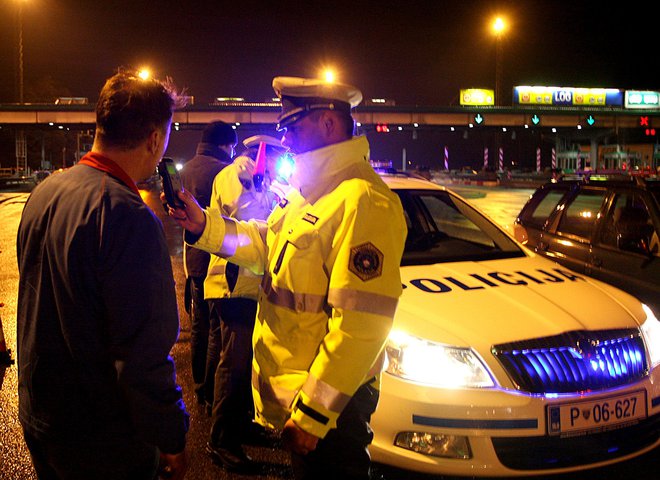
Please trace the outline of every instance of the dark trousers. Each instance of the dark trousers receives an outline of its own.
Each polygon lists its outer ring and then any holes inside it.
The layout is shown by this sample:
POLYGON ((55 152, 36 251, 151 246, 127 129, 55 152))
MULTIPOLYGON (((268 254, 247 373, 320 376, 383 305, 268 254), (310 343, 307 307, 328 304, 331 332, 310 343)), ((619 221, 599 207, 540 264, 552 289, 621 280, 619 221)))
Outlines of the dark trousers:
POLYGON ((373 432, 369 424, 371 417, 377 406, 380 391, 368 384, 364 384, 356 392, 338 418, 337 423, 337 428, 329 431, 325 438, 320 439, 315 450, 306 455, 291 454, 294 476, 295 480, 333 480, 337 479, 348 480, 369 480, 371 459, 367 448, 373 440, 373 432))
POLYGON ((143 480, 154 480, 157 476, 159 453, 156 448, 137 441, 122 440, 104 441, 93 439, 70 441, 60 439, 51 441, 42 441, 24 431, 24 437, 31 456, 33 465, 39 480, 116 480, 120 479, 143 480))
POLYGON ((214 396, 210 437, 210 442, 214 447, 231 448, 239 446, 248 429, 253 417, 253 403, 251 387, 252 355, 252 336, 257 308, 257 301, 245 298, 211 300, 211 328, 208 357, 212 360, 212 352, 219 352, 215 370, 208 369, 211 364, 207 362, 207 376, 210 370, 214 372, 214 396))
POLYGON ((212 387, 208 391, 205 387, 205 377, 210 325, 208 302, 204 298, 204 277, 190 277, 188 285, 191 302, 190 310, 191 324, 191 357, 192 375, 199 402, 212 402, 212 387))

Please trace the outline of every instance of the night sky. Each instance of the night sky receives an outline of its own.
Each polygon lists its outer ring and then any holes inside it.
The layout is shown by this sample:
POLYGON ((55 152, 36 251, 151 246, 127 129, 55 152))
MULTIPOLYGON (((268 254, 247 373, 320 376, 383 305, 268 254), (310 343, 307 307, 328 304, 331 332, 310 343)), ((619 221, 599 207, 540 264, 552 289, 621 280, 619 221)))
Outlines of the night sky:
MULTIPOLYGON (((219 96, 237 96, 256 101, 272 97, 271 80, 275 75, 316 76, 324 65, 334 66, 340 80, 359 86, 366 97, 390 97, 400 105, 457 105, 460 88, 495 88, 495 38, 489 27, 497 12, 509 20, 509 29, 503 40, 503 89, 510 97, 513 85, 532 85, 659 90, 660 82, 653 73, 657 59, 657 16, 652 1, 615 2, 612 8, 603 2, 518 0, 514 1, 427 0, 333 1, 246 0, 226 1, 23 0, 24 81, 26 102, 38 91, 51 92, 56 96, 84 96, 94 103, 104 80, 120 66, 150 66, 158 77, 169 76, 202 106, 219 96)), ((0 103, 18 101, 18 28, 16 0, 0 0, 0 103)))

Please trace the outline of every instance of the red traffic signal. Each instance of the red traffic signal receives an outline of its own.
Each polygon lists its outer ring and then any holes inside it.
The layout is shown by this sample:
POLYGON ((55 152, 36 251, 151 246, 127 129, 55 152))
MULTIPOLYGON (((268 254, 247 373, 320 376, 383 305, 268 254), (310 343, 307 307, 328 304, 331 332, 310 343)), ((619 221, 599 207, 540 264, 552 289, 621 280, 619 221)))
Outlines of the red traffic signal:
POLYGON ((388 125, 386 124, 377 124, 376 127, 376 131, 380 133, 386 133, 390 131, 388 125))
POLYGON ((656 135, 656 131, 655 128, 649 128, 645 129, 645 135, 648 136, 654 136, 656 135))

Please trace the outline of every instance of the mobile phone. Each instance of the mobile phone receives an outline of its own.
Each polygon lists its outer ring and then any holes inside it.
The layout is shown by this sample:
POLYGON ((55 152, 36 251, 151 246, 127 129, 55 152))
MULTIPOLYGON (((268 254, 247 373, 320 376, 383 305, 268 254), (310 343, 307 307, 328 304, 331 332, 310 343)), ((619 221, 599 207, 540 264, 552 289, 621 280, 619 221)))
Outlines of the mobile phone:
POLYGON ((183 190, 180 176, 173 159, 164 156, 158 165, 158 172, 162 180, 162 185, 166 200, 169 206, 173 208, 185 208, 184 203, 179 198, 176 192, 183 190))

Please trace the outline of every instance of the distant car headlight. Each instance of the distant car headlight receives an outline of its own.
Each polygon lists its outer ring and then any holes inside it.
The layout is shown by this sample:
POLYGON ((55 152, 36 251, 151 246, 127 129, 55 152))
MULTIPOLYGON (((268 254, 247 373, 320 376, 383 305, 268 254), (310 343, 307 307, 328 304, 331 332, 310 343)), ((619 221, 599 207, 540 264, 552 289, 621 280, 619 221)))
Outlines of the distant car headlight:
POLYGON ((649 352, 651 366, 652 368, 660 364, 660 322, 650 308, 642 303, 642 307, 646 315, 646 321, 642 324, 641 329, 642 335, 646 343, 647 348, 649 352))
POLYGON ((411 381, 446 388, 472 387, 481 388, 493 387, 495 384, 489 372, 481 360, 472 349, 449 346, 433 342, 410 335, 400 331, 391 331, 386 347, 387 359, 386 371, 391 374, 411 381))

